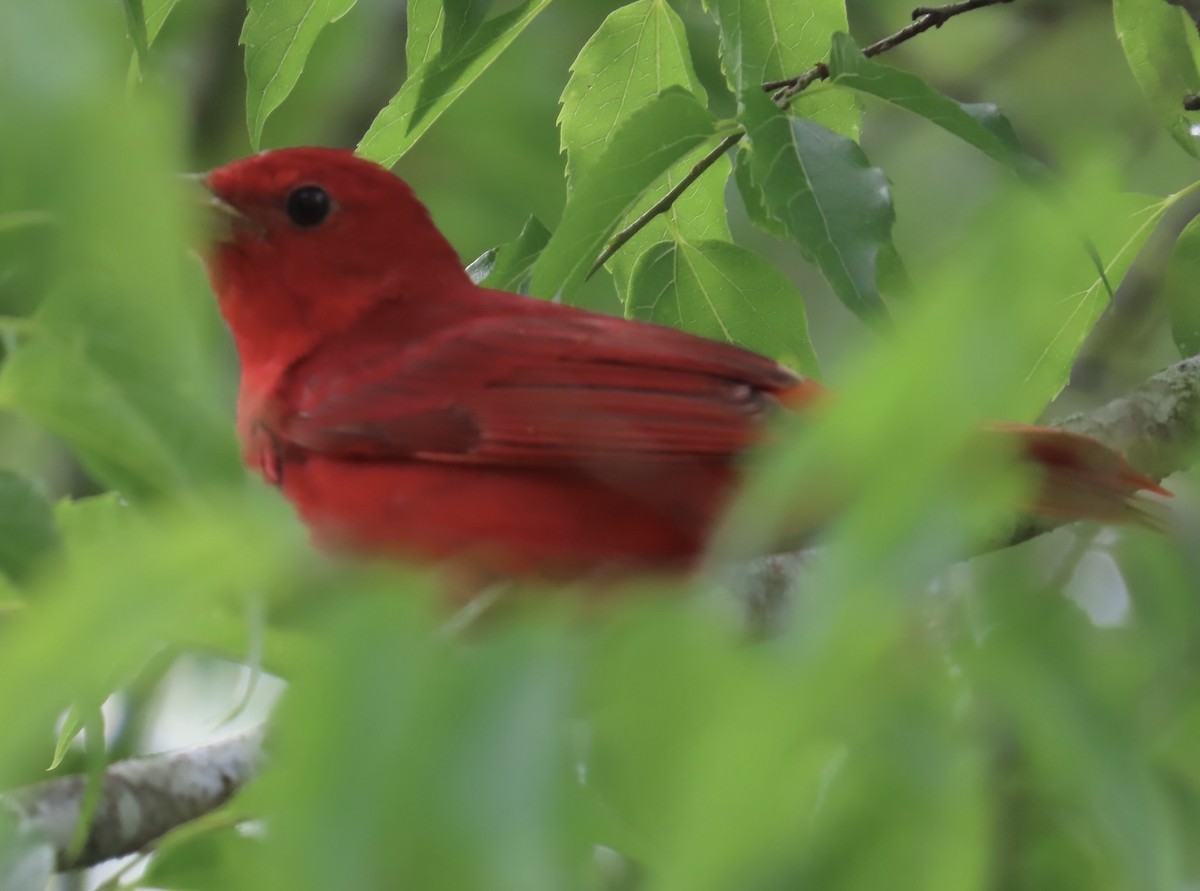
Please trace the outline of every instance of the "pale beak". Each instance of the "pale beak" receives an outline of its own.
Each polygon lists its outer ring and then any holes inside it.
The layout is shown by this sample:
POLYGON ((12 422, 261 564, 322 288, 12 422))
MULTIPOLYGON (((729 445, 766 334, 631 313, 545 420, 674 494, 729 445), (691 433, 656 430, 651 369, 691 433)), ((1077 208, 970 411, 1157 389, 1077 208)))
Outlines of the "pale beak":
POLYGON ((207 184, 207 173, 191 173, 180 175, 193 192, 195 201, 206 211, 209 238, 214 242, 224 242, 233 240, 234 225, 249 219, 240 210, 211 191, 207 184))

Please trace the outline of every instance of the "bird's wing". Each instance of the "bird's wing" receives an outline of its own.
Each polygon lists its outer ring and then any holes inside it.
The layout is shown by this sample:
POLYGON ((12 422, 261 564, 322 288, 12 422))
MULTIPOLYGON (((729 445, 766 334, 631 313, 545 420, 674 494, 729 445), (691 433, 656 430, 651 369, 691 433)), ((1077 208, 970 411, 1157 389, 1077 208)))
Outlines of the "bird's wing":
POLYGON ((729 458, 758 439, 764 414, 781 401, 795 404, 815 394, 819 385, 804 381, 780 364, 748 351, 667 328, 540 304, 549 312, 524 309, 444 325, 402 347, 404 331, 389 332, 388 318, 376 319, 359 337, 352 333, 327 345, 298 365, 264 414, 263 423, 280 440, 310 451, 357 459, 413 458, 483 464, 541 466, 595 461, 640 462, 729 458))

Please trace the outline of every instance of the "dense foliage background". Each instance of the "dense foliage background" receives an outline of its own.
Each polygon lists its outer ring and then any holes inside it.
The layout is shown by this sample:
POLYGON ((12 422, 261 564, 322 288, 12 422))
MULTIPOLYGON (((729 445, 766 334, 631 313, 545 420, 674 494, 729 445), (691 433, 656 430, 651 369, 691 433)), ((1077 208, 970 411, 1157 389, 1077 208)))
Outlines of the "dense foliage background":
POLYGON ((956 562, 1019 504, 1024 483, 1002 460, 965 462, 960 450, 979 421, 1090 407, 1200 345, 1199 241, 1191 229, 1143 272, 1164 287, 1083 347, 1115 288, 1161 217, 1190 200, 1198 151, 1182 96, 1200 89, 1192 24, 1165 0, 1022 0, 966 13, 872 61, 857 49, 906 25, 912 10, 901 0, 640 0, 633 2, 302 0, 231 2, 44 0, 0 7, 0 789, 207 737, 261 719, 285 680, 264 775, 217 814, 168 838, 153 861, 112 881, 163 888, 680 889, 1180 889, 1200 880, 1200 615, 1190 475, 1174 477, 1176 534, 1078 525, 964 564, 956 562), (194 255, 202 224, 176 176, 263 148, 297 144, 355 145, 411 182, 467 261, 503 243, 495 269, 534 293, 731 337, 839 386, 843 394, 821 422, 791 425, 759 463, 712 562, 752 555, 788 512, 833 485, 849 505, 809 558, 771 635, 752 642, 728 577, 715 572, 666 597, 653 584, 599 606, 570 591, 539 591, 477 628, 448 632, 436 577, 419 568, 335 566, 312 552, 288 508, 239 469, 230 416, 236 364, 194 255), (583 279, 606 240, 728 134, 749 134, 591 280, 583 279), (799 75, 823 59, 833 73, 778 110, 760 85, 799 75), (1062 392, 1081 347, 1101 372, 1062 392))

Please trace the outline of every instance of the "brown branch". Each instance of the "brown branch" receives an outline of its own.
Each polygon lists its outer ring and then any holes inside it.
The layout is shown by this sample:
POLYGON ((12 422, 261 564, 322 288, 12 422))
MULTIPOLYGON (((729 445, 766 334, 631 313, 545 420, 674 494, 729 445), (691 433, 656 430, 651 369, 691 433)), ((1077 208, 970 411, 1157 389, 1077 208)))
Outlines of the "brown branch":
MULTIPOLYGON (((693 166, 687 174, 658 201, 627 226, 614 235, 588 271, 588 279, 597 271, 623 246, 655 218, 668 210, 683 193, 722 156, 745 136, 744 130, 728 135, 693 166)), ((865 56, 872 57, 888 51, 929 30, 940 27, 951 18, 976 9, 1016 1, 1012 0, 962 0, 940 7, 920 7, 912 11, 913 22, 894 33, 871 44, 863 50, 865 56)), ((821 62, 796 77, 762 84, 762 90, 774 93, 771 98, 781 107, 785 107, 794 97, 814 83, 829 78, 829 68, 825 62, 821 62)))

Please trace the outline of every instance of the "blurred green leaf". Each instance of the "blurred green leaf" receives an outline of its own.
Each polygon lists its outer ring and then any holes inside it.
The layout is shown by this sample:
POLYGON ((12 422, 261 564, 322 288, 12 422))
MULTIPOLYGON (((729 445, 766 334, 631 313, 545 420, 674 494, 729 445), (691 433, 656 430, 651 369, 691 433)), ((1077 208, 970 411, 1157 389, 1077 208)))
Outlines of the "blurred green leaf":
POLYGON ((644 193, 679 160, 716 133, 714 120, 690 93, 678 88, 671 88, 646 103, 622 125, 588 175, 573 190, 559 225, 535 266, 530 290, 538 295, 570 294, 583 280, 607 238, 644 193))
POLYGON ((53 757, 47 769, 52 771, 60 765, 75 740, 84 729, 83 716, 78 706, 73 705, 67 710, 57 737, 53 757))
POLYGON ((121 0, 124 9, 130 38, 134 46, 136 56, 140 63, 145 66, 149 43, 147 32, 147 23, 143 6, 143 0, 121 0))
POLYGON ((1194 157, 1200 157, 1200 148, 1192 131, 1193 123, 1183 109, 1185 95, 1200 93, 1200 77, 1184 29, 1193 26, 1186 21, 1183 10, 1160 0, 1114 0, 1114 14, 1117 34, 1132 72, 1160 122, 1178 145, 1194 157))
POLYGON ((631 280, 629 311, 633 317, 677 327, 707 337, 729 341, 784 361, 806 376, 819 377, 819 367, 809 339, 803 297, 779 270, 754 253, 730 242, 718 241, 659 243, 641 256, 631 280))
POLYGON ((843 33, 834 34, 829 61, 830 75, 833 83, 885 100, 914 113, 964 140, 1001 164, 1019 174, 1031 172, 1036 162, 1023 151, 1011 124, 995 105, 959 103, 936 91, 917 75, 881 64, 864 56, 851 37, 843 33))
POLYGON ((156 845, 155 853, 139 882, 145 886, 182 891, 241 887, 244 876, 260 843, 241 829, 222 820, 215 821, 210 818, 208 823, 197 826, 188 825, 156 845))
POLYGON ((290 94, 302 72, 310 50, 323 29, 339 19, 354 7, 356 0, 248 0, 247 16, 239 41, 245 47, 245 68, 247 84, 247 121, 252 147, 259 148, 263 128, 268 117, 290 94))
POLYGON ((148 44, 153 44, 166 20, 180 0, 143 0, 144 13, 148 44))
POLYGON ((533 264, 549 240, 551 234, 536 217, 530 217, 515 241, 490 249, 468 265, 467 272, 475 283, 483 287, 526 293, 533 264))
POLYGON ((460 46, 438 54, 416 70, 410 71, 405 83, 374 119, 356 149, 359 154, 386 167, 392 167, 433 123, 498 57, 552 0, 526 0, 521 5, 484 23, 460 46))
POLYGON ((842 302, 862 319, 877 324, 888 317, 878 289, 876 264, 881 245, 889 241, 894 215, 889 184, 883 172, 871 166, 858 144, 808 120, 788 117, 766 97, 750 93, 742 113, 749 143, 746 164, 756 193, 747 201, 748 207, 760 207, 781 223, 809 258, 817 264, 842 302))
POLYGON ((551 891, 577 886, 591 846, 580 830, 570 722, 575 672, 572 650, 558 634, 527 625, 495 631, 466 648, 437 634, 416 580, 391 579, 388 588, 343 605, 322 620, 328 650, 301 675, 279 715, 279 730, 290 740, 252 795, 278 815, 265 842, 260 878, 296 890, 400 885, 431 890, 469 888, 551 891), (342 658, 345 646, 353 647, 354 659, 342 658), (327 814, 340 815, 333 833, 327 814))
POLYGON ((1169 308, 1172 337, 1182 356, 1191 356, 1200 353, 1200 217, 1191 220, 1181 233, 1173 251, 1167 268, 1165 286, 1169 308))
MULTIPOLYGON (((720 32, 722 68, 732 91, 743 103, 747 94, 761 92, 762 84, 796 77, 824 59, 833 33, 848 31, 844 0, 814 0, 800 4, 787 0, 705 0, 705 7, 717 22, 720 32)), ((856 137, 860 124, 860 112, 852 96, 842 91, 823 89, 818 84, 793 99, 791 106, 793 112, 847 137, 856 137)))
POLYGON ((27 580, 31 572, 56 550, 59 543, 59 535, 49 503, 28 480, 15 472, 0 470, 0 573, 19 584, 27 580))

